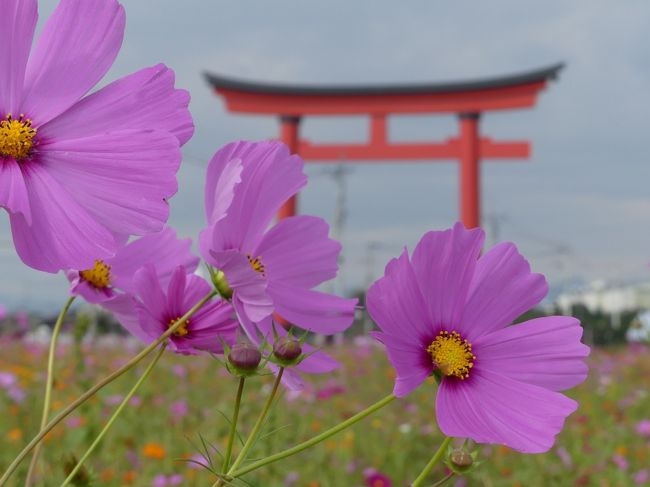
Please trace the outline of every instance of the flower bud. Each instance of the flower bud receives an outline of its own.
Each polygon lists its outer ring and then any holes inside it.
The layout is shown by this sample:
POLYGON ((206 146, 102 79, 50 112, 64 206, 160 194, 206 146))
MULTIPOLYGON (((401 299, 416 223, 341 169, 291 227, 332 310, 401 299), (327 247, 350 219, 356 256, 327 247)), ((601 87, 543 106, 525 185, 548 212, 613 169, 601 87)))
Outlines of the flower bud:
POLYGON ((276 358, 286 362, 290 362, 298 358, 302 353, 302 349, 299 341, 294 338, 289 336, 285 336, 277 339, 273 345, 273 352, 276 358))
POLYGON ((472 455, 468 451, 458 448, 460 449, 455 449, 450 453, 449 458, 450 463, 460 471, 464 471, 470 468, 474 462, 472 455))
POLYGON ((261 362, 262 356, 260 351, 256 347, 249 343, 238 343, 233 346, 228 356, 228 361, 237 369, 250 372, 255 370, 261 362))
POLYGON ((231 289, 223 271, 217 269, 212 275, 212 281, 214 285, 220 296, 226 299, 231 299, 233 294, 233 290, 231 289))

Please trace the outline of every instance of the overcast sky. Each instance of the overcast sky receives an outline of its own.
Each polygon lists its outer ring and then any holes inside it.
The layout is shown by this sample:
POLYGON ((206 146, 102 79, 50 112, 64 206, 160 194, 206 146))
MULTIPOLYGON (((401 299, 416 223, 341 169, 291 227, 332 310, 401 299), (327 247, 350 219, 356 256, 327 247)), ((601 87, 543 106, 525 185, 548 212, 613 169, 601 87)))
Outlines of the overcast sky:
MULTIPOLYGON (((647 53, 650 3, 643 0, 621 2, 600 0, 527 2, 496 0, 489 2, 413 0, 408 2, 331 0, 327 2, 182 0, 126 0, 127 32, 120 55, 102 84, 161 61, 177 71, 177 85, 191 91, 196 133, 185 149, 178 194, 173 198, 171 223, 182 235, 195 237, 203 225, 202 196, 205 164, 218 147, 231 140, 271 138, 278 132, 276 119, 228 114, 201 76, 204 70, 261 81, 300 83, 404 83, 479 78, 521 72, 564 61, 567 65, 557 82, 550 84, 533 110, 489 114, 480 121, 483 133, 494 138, 531 140, 534 154, 529 161, 490 162, 483 165, 483 211, 490 239, 516 241, 535 269, 546 274, 555 290, 568 281, 601 278, 620 280, 649 278, 650 242, 650 175, 647 113, 650 107, 650 60, 647 53)), ((347 215, 342 235, 345 260, 340 288, 352 289, 379 275, 386 261, 406 244, 411 248, 425 230, 447 228, 458 218, 456 163, 406 164, 397 162, 391 165, 351 165, 346 181, 347 215)), ((0 217, 0 264, 4 274, 0 282, 0 302, 13 307, 42 307, 61 303, 66 293, 65 277, 42 274, 23 266, 12 247, 7 215, 0 217)), ((433 117, 397 117, 390 122, 392 140, 440 140, 455 134, 458 122, 451 116, 433 117)), ((310 184, 301 196, 300 211, 333 220, 337 186, 321 164, 309 166, 310 184)), ((313 118, 303 124, 303 135, 315 141, 362 141, 367 133, 365 119, 313 118)), ((40 24, 57 2, 50 0, 40 3, 40 24)))

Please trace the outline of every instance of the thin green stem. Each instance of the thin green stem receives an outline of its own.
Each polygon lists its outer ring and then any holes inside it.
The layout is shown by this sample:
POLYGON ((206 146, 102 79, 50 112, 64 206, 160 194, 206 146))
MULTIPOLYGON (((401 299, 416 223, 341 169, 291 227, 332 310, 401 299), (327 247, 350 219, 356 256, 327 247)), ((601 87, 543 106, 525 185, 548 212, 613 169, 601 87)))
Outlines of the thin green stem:
POLYGON ((293 447, 252 463, 240 469, 229 472, 228 477, 236 478, 266 465, 280 460, 301 452, 302 451, 325 440, 343 430, 349 427, 385 406, 394 400, 395 396, 391 394, 339 424, 312 438, 293 447))
POLYGON ((224 477, 228 478, 232 477, 232 474, 246 458, 256 439, 272 406, 274 400, 282 378, 285 368, 281 367, 277 375, 271 392, 261 412, 242 449, 225 476, 218 479, 213 485, 213 487, 217 487, 224 484, 224 477))
POLYGON ((245 382, 245 377, 241 376, 239 382, 238 390, 236 396, 234 409, 228 441, 223 463, 222 470, 225 474, 228 470, 232 454, 233 445, 235 437, 241 401, 245 382))
POLYGON ((426 479, 435 465, 442 457, 446 451, 448 446, 452 440, 452 437, 446 437, 436 452, 417 478, 414 481, 411 485, 411 487, 419 487, 426 479))
POLYGON ((455 475, 454 472, 451 472, 448 474, 440 480, 438 481, 430 487, 440 487, 442 486, 455 475))
POLYGON ((43 439, 48 433, 77 408, 84 403, 98 391, 118 378, 138 363, 147 356, 175 332, 188 319, 199 309, 211 299, 218 294, 217 291, 212 291, 203 298, 184 315, 180 318, 163 334, 155 341, 149 345, 123 366, 100 381, 79 397, 51 420, 47 424, 23 449, 9 466, 0 479, 0 487, 5 486, 8 480, 23 460, 43 439))
POLYGON ((148 377, 161 357, 166 348, 166 344, 163 344, 156 355, 142 375, 122 401, 104 427, 88 449, 79 460, 73 469, 61 485, 60 487, 66 487, 70 483, 81 468, 83 464, 96 448, 128 403, 148 377))
MULTIPOLYGON (((76 296, 70 296, 67 300, 59 315, 52 331, 48 355, 44 400, 40 426, 41 431, 46 426, 49 415, 51 404, 51 398, 54 380, 54 367, 55 357, 58 339, 63 322, 68 311, 76 296)), ((35 473, 42 446, 40 442, 35 449, 30 463, 25 483, 25 487, 31 486, 33 482, 33 477, 35 473)))

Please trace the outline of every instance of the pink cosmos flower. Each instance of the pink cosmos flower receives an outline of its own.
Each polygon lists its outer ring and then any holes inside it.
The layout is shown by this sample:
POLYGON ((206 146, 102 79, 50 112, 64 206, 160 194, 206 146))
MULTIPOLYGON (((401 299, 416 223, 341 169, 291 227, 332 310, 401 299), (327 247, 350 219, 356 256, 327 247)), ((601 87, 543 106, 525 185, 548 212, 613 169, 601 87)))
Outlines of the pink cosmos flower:
POLYGON ((154 478, 152 483, 152 487, 166 487, 182 485, 184 480, 183 476, 179 474, 175 474, 167 476, 163 474, 159 474, 154 478))
POLYGON ((633 475, 633 479, 636 485, 648 485, 648 483, 650 479, 650 471, 647 469, 642 469, 638 471, 633 475))
POLYGON ((232 302, 239 315, 244 315, 255 324, 276 312, 291 323, 306 329, 325 334, 339 333, 349 327, 353 320, 356 300, 343 298, 312 290, 318 285, 335 277, 338 268, 337 259, 342 246, 328 237, 328 224, 320 218, 308 216, 296 216, 285 219, 268 228, 280 206, 306 184, 307 178, 303 171, 303 161, 296 155, 290 155, 287 146, 277 141, 255 142, 242 141, 228 144, 214 155, 208 167, 206 182, 205 206, 208 226, 200 235, 200 247, 203 257, 214 267, 223 272, 232 291, 232 302))
POLYGON ((642 436, 650 438, 650 419, 643 419, 637 423, 635 429, 638 434, 642 436))
MULTIPOLYGON (((188 274, 183 266, 176 267, 171 276, 167 289, 163 289, 155 268, 152 264, 147 264, 136 272, 133 283, 135 296, 132 300, 132 305, 114 313, 122 325, 135 336, 146 343, 151 343, 159 337, 172 325, 213 289, 204 279, 192 274, 188 274)), ((183 354, 197 354, 203 351, 218 353, 223 353, 222 343, 235 343, 238 325, 231 305, 224 300, 213 300, 202 307, 168 339, 168 347, 175 352, 183 354)))
POLYGON ((512 243, 501 243, 479 257, 485 233, 479 229, 467 230, 459 223, 448 231, 425 233, 410 257, 406 251, 388 263, 385 273, 367 292, 368 311, 382 330, 373 335, 386 346, 389 358, 398 373, 393 394, 405 397, 433 373, 441 378, 435 409, 439 427, 447 436, 471 438, 478 442, 503 444, 523 452, 543 452, 550 449, 567 416, 576 410, 577 403, 558 392, 572 387, 584 381, 588 372, 584 360, 590 349, 581 343, 582 330, 578 320, 571 317, 555 316, 535 319, 513 326, 507 326, 519 316, 539 303, 547 293, 547 285, 543 275, 531 273, 529 265, 512 243))
POLYGON ((177 191, 176 173, 181 159, 180 148, 193 134, 193 124, 188 109, 188 92, 174 89, 174 73, 163 65, 143 69, 116 81, 89 95, 85 96, 110 68, 121 46, 125 25, 124 8, 115 0, 62 0, 44 26, 30 53, 37 17, 37 0, 2 0, 0 27, 3 37, 0 49, 0 203, 9 213, 13 237, 18 254, 27 265, 43 271, 55 272, 61 269, 89 269, 97 259, 106 259, 114 254, 126 235, 142 235, 160 231, 168 217, 169 209, 166 200, 177 191))
POLYGON ((167 227, 163 231, 142 237, 120 248, 114 256, 104 260, 97 260, 92 269, 81 271, 72 270, 66 271, 66 276, 71 283, 70 294, 83 296, 86 301, 97 304, 111 300, 126 293, 133 293, 133 278, 137 270, 149 263, 154 265, 160 281, 163 286, 167 285, 173 270, 179 265, 185 266, 186 272, 194 272, 200 260, 191 253, 191 239, 178 239, 175 232, 172 228, 167 227))
POLYGON ((627 459, 622 455, 618 453, 615 453, 612 457, 612 461, 617 467, 620 471, 626 471, 629 467, 629 463, 627 459))
POLYGON ((391 487, 392 485, 390 478, 374 469, 370 468, 364 471, 365 481, 365 485, 369 487, 391 487))

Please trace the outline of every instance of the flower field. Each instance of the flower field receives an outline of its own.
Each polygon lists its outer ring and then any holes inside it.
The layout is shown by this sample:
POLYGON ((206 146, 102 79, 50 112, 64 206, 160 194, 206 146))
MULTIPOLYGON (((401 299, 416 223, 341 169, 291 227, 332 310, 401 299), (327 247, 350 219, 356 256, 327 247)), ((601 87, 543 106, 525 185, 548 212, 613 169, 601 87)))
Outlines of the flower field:
MULTIPOLYGON (((552 451, 541 455, 521 455, 504 447, 482 446, 480 456, 484 463, 466 478, 451 480, 447 485, 494 486, 609 486, 650 485, 650 394, 646 391, 650 369, 650 350, 644 346, 615 349, 594 349, 589 359, 590 373, 588 380, 568 393, 581 404, 577 412, 570 416, 552 451)), ((218 470, 226 442, 237 380, 211 357, 187 357, 167 352, 93 456, 86 463, 92 486, 206 486, 216 478, 197 463, 205 463, 206 448, 218 470)), ((434 417, 435 382, 431 379, 412 394, 310 450, 247 475, 243 480, 255 486, 405 486, 429 459, 442 440, 434 417)), ((284 390, 249 458, 261 458, 312 436, 391 393, 395 374, 379 344, 361 337, 354 342, 328 349, 344 366, 333 374, 308 377, 305 390, 300 393, 284 390)), ((5 341, 0 360, 0 470, 4 470, 17 452, 36 431, 41 409, 46 347, 5 341)), ((100 393, 51 433, 44 444, 40 486, 59 486, 72 456, 80 456, 145 367, 146 361, 100 393)), ((59 410, 92 384, 93 379, 112 371, 133 355, 138 346, 132 339, 122 338, 89 343, 84 350, 60 346, 52 409, 59 410)), ((272 382, 272 376, 247 380, 239 423, 242 436, 249 432, 272 382)), ((22 485, 27 465, 22 466, 12 485, 22 485)), ((445 477, 444 467, 437 465, 433 479, 445 477)), ((234 485, 248 485, 241 479, 234 485)))

